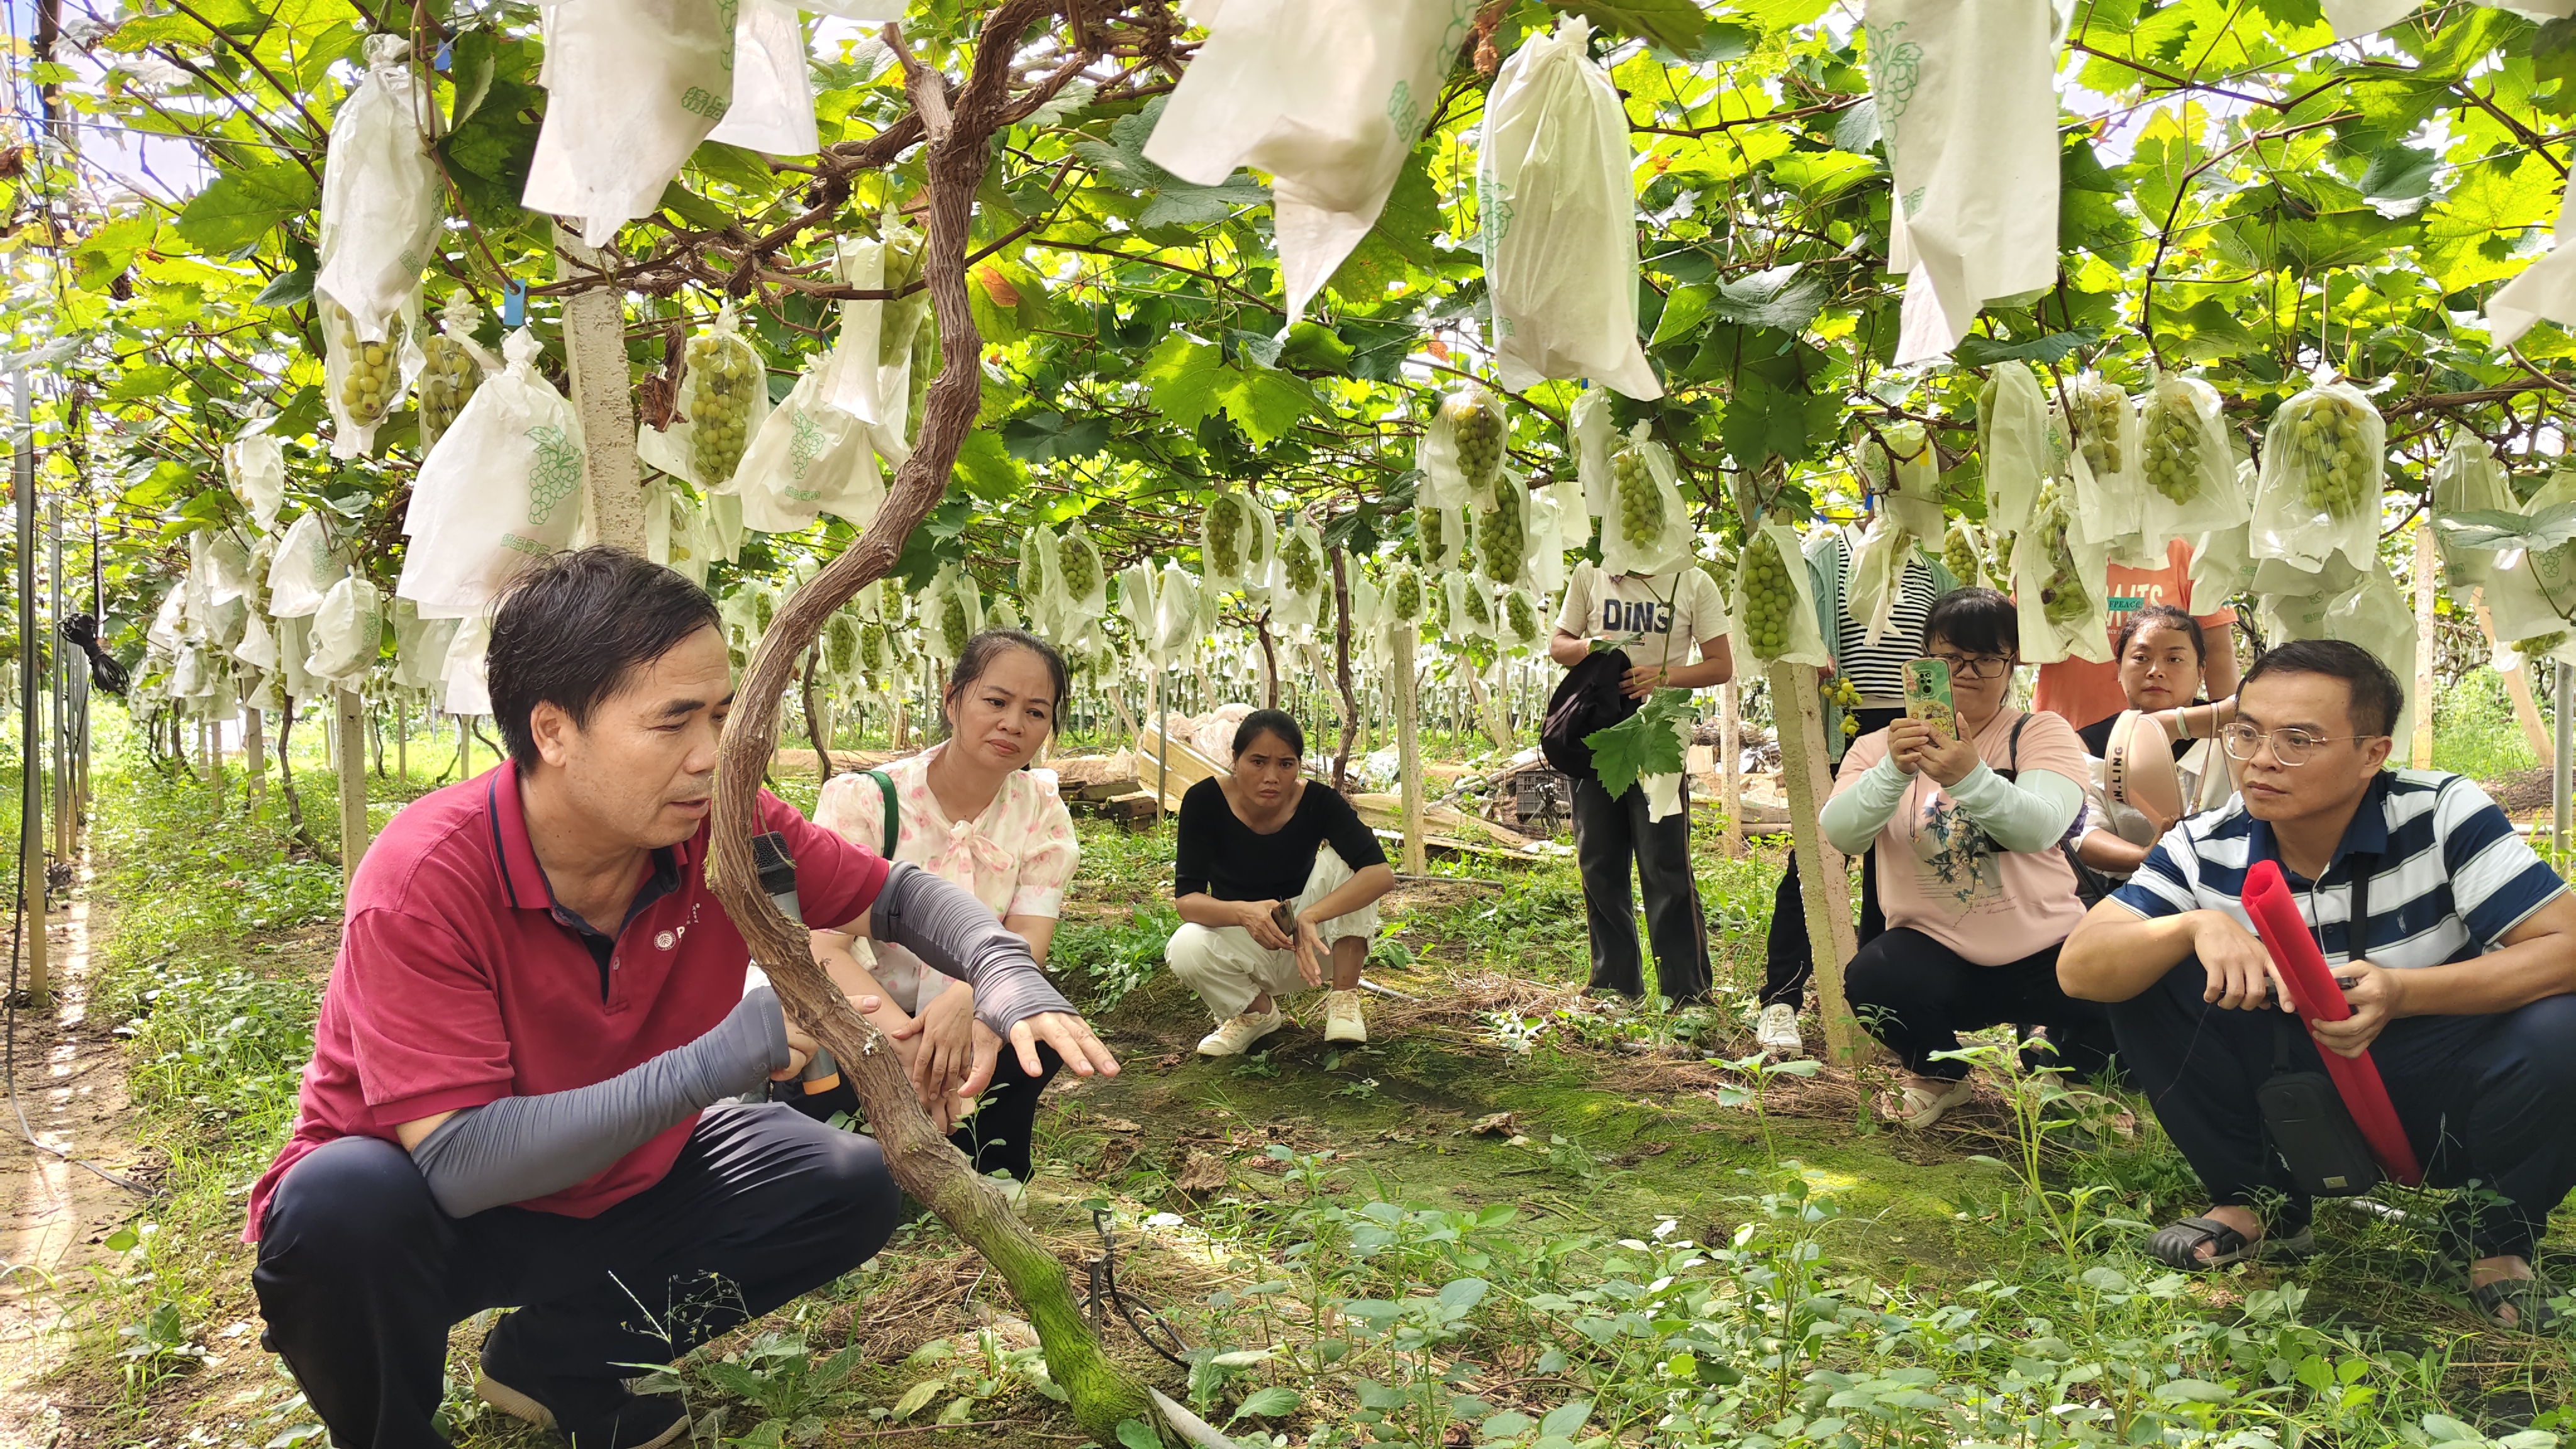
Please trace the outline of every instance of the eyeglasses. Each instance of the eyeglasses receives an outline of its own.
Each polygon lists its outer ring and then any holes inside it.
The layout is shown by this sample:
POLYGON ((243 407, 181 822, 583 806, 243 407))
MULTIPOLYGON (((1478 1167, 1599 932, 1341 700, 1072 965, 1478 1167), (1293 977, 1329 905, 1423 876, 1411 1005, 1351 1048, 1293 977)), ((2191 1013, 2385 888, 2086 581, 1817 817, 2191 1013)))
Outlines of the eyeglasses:
POLYGON ((2345 737, 2323 736, 2302 728, 2286 727, 2266 732, 2242 721, 2225 725, 2218 734, 2228 756, 2240 761, 2251 761, 2269 740, 2275 761, 2283 767, 2296 767, 2307 763, 2322 746, 2347 740, 2366 741, 2379 736, 2361 734, 2345 737))
POLYGON ((2012 657, 1988 655, 1972 657, 1954 654, 1934 653, 1927 656, 1944 663, 1953 677, 1980 680, 1989 680, 2006 676, 2014 666, 2012 657))

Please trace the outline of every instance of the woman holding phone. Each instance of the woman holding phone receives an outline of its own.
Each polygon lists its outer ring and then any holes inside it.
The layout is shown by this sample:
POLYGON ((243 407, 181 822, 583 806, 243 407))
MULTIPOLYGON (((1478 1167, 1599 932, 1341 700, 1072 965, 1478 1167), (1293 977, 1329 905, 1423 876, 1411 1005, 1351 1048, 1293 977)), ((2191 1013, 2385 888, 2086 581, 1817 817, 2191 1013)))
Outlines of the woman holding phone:
POLYGON ((1233 738, 1231 772, 1200 781, 1185 794, 1177 817, 1175 889, 1182 925, 1167 943, 1167 963, 1209 1008, 1218 1025, 1196 1046, 1200 1056, 1238 1056, 1285 1023, 1275 994, 1332 983, 1326 1001, 1325 1040, 1358 1044, 1367 1040, 1358 979, 1377 926, 1376 902, 1394 885, 1394 875, 1375 836, 1339 792, 1302 777, 1304 734, 1294 718, 1274 708, 1248 713, 1233 738))
POLYGON ((1910 669, 1909 696, 1938 695, 1913 682, 1949 683, 1949 708, 1910 706, 1908 716, 1856 741, 1846 755, 1820 824, 1835 848, 1851 856, 1875 845, 1877 882, 1889 929, 1862 947, 1845 970, 1846 997, 1863 1024, 1899 1057, 1906 1073, 1901 1120, 1925 1128, 1970 1097, 1967 1064, 1934 1056, 1959 1047, 1958 1033, 2019 1021, 2081 1032, 2104 1021, 2104 1008, 2067 997, 2056 983, 2057 950, 2084 915, 2072 868, 2060 847, 2085 803, 2086 754, 2072 727, 2057 715, 2022 712, 2007 702, 2018 659, 2018 620, 2014 602, 1992 589, 1966 587, 1937 599, 1923 626, 1924 667, 1910 669))

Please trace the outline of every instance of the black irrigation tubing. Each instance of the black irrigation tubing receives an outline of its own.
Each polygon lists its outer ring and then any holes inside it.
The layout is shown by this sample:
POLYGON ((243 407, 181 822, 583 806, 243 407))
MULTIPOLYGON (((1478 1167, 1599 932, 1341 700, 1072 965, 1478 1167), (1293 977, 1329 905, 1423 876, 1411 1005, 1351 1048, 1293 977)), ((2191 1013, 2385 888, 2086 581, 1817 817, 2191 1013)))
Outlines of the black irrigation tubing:
POLYGON ((1115 1274, 1116 1243, 1111 1212, 1105 1208, 1094 1208, 1093 1221, 1103 1245, 1101 1255, 1087 1262, 1089 1290, 1084 1303, 1091 1308, 1095 1322, 1106 1326, 1106 1308, 1114 1307, 1143 1344, 1172 1364, 1186 1370, 1193 1366, 1183 1355, 1190 1352, 1189 1346, 1160 1314, 1147 1307, 1142 1313, 1171 1345, 1168 1349, 1138 1319, 1138 1310, 1117 1285, 1115 1274))

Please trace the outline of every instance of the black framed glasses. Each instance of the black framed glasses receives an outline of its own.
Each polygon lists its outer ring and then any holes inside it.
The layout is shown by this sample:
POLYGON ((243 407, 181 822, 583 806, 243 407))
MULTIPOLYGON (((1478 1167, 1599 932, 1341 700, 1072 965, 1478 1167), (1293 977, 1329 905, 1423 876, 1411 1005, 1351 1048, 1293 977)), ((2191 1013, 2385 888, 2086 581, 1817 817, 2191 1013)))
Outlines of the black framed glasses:
POLYGON ((2295 726, 2266 731, 2241 721, 2228 724, 2219 731, 2218 737, 2229 756, 2240 761, 2252 761, 2268 740, 2275 760, 2283 767, 2295 767, 2305 764, 2324 746, 2349 740, 2359 742, 2380 737, 2375 735, 2327 736, 2295 726))
POLYGON ((2011 656, 1991 655, 1969 656, 1935 652, 1926 657, 1945 663, 1953 678, 1989 680, 2005 676, 2013 669, 2015 661, 2011 656))

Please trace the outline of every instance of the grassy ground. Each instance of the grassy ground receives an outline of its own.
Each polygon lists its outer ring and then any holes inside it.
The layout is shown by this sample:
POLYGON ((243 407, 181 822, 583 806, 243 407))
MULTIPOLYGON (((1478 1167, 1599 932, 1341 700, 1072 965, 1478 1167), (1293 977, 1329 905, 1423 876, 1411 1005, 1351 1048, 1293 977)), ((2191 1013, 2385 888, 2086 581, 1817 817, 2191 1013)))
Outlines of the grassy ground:
MULTIPOLYGON (((1329 1050, 1304 1018, 1253 1058, 1210 1064, 1189 1053, 1206 1020, 1158 966, 1167 930, 1169 837, 1084 828, 1085 861, 1055 963, 1129 1067, 1117 1080, 1060 1084, 1043 1119, 1026 1215, 1082 1284, 1111 1231, 1122 1305, 1181 1362, 1167 1362, 1104 1300, 1102 1332, 1114 1351, 1247 1444, 1549 1445, 2274 1444, 2542 1444, 2576 1394, 2566 1343, 2493 1333, 2426 1275, 2420 1201, 2383 1194, 2407 1219, 2328 1208, 2324 1256, 2296 1270, 2170 1275, 2127 1249, 2138 1224, 2198 1208, 2188 1173, 2137 1105, 1994 1074, 1976 1108, 1921 1136, 1877 1125, 1886 1076, 1760 1066, 1746 1032, 1777 859, 1699 859, 1728 1004, 1674 1013, 1585 1002, 1581 896, 1570 869, 1456 870, 1400 890, 1369 976, 1407 999, 1373 996, 1370 1045, 1329 1050)), ((335 930, 338 873, 294 846, 276 808, 212 822, 204 788, 127 761, 100 801, 101 892, 122 907, 95 999, 128 1026, 135 1134, 159 1155, 161 1187, 66 1310, 83 1350, 36 1391, 63 1407, 63 1443, 288 1445, 314 1434, 292 1385, 259 1349, 238 1224, 243 1195, 285 1128, 335 930)), ((707 1445, 1080 1443, 1008 1298, 946 1230, 926 1220, 860 1272, 680 1364, 707 1445)), ((468 1447, 553 1444, 470 1400, 471 1351, 487 1323, 456 1333, 448 1427, 468 1447)), ((2563 1225, 2543 1271, 2576 1278, 2563 1225)), ((422 787, 380 780, 386 805, 422 787)))

